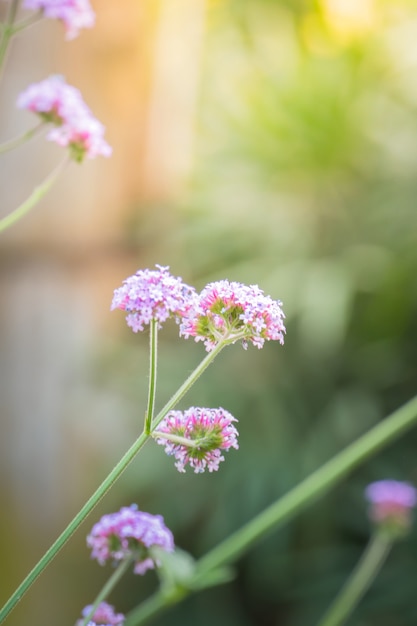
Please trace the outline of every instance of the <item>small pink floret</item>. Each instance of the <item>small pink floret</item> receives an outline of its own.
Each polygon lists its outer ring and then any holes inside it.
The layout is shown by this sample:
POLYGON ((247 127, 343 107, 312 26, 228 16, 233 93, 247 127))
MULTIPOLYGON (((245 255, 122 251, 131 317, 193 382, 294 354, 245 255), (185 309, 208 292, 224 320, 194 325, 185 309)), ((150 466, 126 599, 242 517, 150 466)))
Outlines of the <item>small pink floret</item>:
POLYGON ((241 340, 245 349, 249 341, 258 348, 262 348, 265 341, 276 340, 283 344, 285 331, 284 320, 285 316, 282 310, 280 301, 276 301, 268 296, 256 285, 247 286, 241 283, 222 280, 207 285, 196 299, 194 307, 190 309, 181 324, 180 333, 184 338, 194 337, 196 341, 203 341, 207 351, 212 350, 216 344, 222 341, 233 342, 241 340))
POLYGON ((373 521, 377 523, 390 522, 390 521, 397 522, 404 526, 408 526, 410 522, 410 516, 411 510, 417 505, 417 491, 410 483, 391 480, 383 480, 372 483, 366 488, 365 493, 366 498, 370 503, 370 516, 373 521))
POLYGON ((175 442, 164 437, 156 438, 156 442, 165 447, 165 452, 176 459, 175 465, 180 472, 184 472, 187 464, 197 473, 203 473, 207 468, 209 472, 218 471, 220 462, 225 461, 222 451, 226 451, 232 448, 238 449, 238 432, 233 423, 237 421, 230 413, 221 408, 217 409, 193 407, 185 411, 170 411, 158 427, 159 432, 169 435, 179 436, 194 442, 201 441, 200 445, 196 447, 175 442))
POLYGON ((97 560, 99 564, 104 565, 108 560, 119 561, 137 555, 134 561, 134 573, 143 574, 157 565, 148 550, 153 546, 158 546, 168 552, 172 552, 174 548, 174 542, 172 533, 165 525, 162 516, 149 514, 138 510, 135 504, 129 507, 124 507, 118 512, 105 515, 93 527, 87 538, 87 545, 92 549, 91 557, 97 560))
MULTIPOLYGON (((121 613, 116 613, 113 606, 110 605, 105 602, 101 602, 98 606, 93 614, 92 619, 88 622, 88 626, 122 626, 125 620, 125 616, 121 613)), ((93 605, 88 605, 83 609, 82 614, 83 617, 77 621, 75 626, 82 626, 84 619, 91 611, 93 605)))
POLYGON ((128 325, 135 332, 142 331, 154 318, 158 323, 159 327, 170 317, 175 317, 177 321, 190 309, 195 297, 195 290, 191 287, 182 282, 181 278, 172 276, 169 272, 169 268, 156 265, 157 270, 139 270, 133 275, 124 280, 123 285, 115 290, 111 306, 111 310, 119 308, 127 313, 126 319, 128 325))
POLYGON ((91 7, 89 0, 25 0, 23 4, 24 8, 37 11, 41 10, 46 18, 57 19, 63 22, 66 32, 66 37, 68 40, 73 39, 78 36, 80 30, 84 28, 90 28, 94 26, 95 20, 95 14, 91 7))
POLYGON ((417 491, 410 483, 391 480, 382 480, 370 484, 366 489, 366 496, 369 501, 374 504, 389 503, 394 503, 407 508, 412 508, 416 506, 417 502, 417 491))
POLYGON ((18 97, 17 104, 19 108, 28 110, 39 115, 43 121, 54 125, 53 129, 49 131, 47 138, 63 147, 69 147, 73 158, 77 161, 81 161, 84 157, 93 158, 97 156, 110 156, 112 151, 110 147, 104 139, 105 128, 93 115, 83 100, 79 90, 67 84, 62 76, 52 76, 42 81, 31 85, 18 97))

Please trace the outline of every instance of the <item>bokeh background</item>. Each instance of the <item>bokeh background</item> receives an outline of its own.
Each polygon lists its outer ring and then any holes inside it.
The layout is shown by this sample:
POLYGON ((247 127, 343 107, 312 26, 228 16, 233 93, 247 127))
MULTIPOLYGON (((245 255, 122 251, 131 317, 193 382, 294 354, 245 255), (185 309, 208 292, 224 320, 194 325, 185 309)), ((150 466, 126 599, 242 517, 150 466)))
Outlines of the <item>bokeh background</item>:
MULTIPOLYGON (((292 487, 337 452, 415 394, 417 377, 417 2, 407 0, 96 0, 97 25, 72 42, 64 42, 62 25, 46 20, 15 39, 1 83, 0 140, 5 140, 32 126, 34 119, 14 107, 17 96, 28 84, 58 73, 82 91, 85 100, 106 127, 113 157, 71 166, 36 209, 1 237, 0 601, 7 598, 139 433, 147 396, 148 333, 134 335, 126 326, 121 312, 109 312, 113 289, 139 268, 170 265, 172 273, 201 289, 208 281, 226 278, 259 285, 272 297, 282 299, 287 317, 286 346, 269 344, 261 351, 234 346, 226 349, 180 405, 223 406, 239 419, 240 450, 230 452, 217 475, 178 474, 160 446, 147 446, 6 621, 11 626, 71 626, 110 573, 89 560, 84 537, 99 516, 136 501, 141 509, 162 514, 180 546, 198 557, 292 487)), ((305 626, 316 622, 359 558, 370 534, 362 492, 368 482, 388 477, 417 482, 416 433, 412 432, 380 453, 289 524, 253 547, 237 564, 233 583, 198 594, 154 621, 157 626, 305 626)), ((417 624, 417 534, 396 547, 373 588, 349 622, 358 626, 409 626, 417 624)), ((15 208, 61 157, 60 149, 40 138, 0 158, 1 215, 15 208)), ((160 408, 204 355, 203 345, 179 340, 174 322, 161 333, 157 403, 160 408)), ((109 600, 126 613, 157 587, 153 573, 144 578, 128 576, 109 600)), ((8 2, 0 3, 2 18, 8 2)))

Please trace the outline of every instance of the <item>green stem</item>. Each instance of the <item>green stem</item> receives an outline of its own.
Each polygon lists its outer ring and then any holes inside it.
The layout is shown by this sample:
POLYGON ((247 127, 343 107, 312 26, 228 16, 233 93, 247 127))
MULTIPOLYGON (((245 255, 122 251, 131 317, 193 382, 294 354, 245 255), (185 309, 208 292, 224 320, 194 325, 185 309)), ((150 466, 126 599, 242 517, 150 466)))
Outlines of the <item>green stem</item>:
POLYGON ((11 213, 0 220, 0 233, 10 227, 27 214, 43 197, 49 190, 58 177, 61 172, 70 160, 68 155, 66 155, 65 159, 61 161, 57 167, 53 171, 42 183, 35 188, 30 196, 18 207, 11 213))
POLYGON ((97 596, 88 613, 82 621, 81 626, 87 626, 88 623, 92 618, 97 608, 101 602, 105 600, 127 570, 131 565, 134 559, 133 557, 126 559, 122 561, 112 575, 105 584, 102 589, 97 596))
POLYGON ((297 486, 269 507, 254 519, 202 558, 198 568, 201 574, 226 563, 234 559, 252 544, 271 530, 284 523, 332 488, 354 469, 383 447, 398 437, 413 426, 417 421, 417 396, 416 396, 358 439, 305 479, 297 486))
MULTIPOLYGON (((66 543, 93 509, 104 496, 130 463, 149 438, 149 435, 143 432, 114 468, 70 523, 35 566, 21 584, 15 591, 0 611, 0 624, 1 624, 42 572, 66 543)), ((225 344, 219 344, 210 352, 190 375, 183 384, 167 403, 155 419, 156 426, 165 416, 188 391, 194 383, 219 353, 225 344)))
POLYGON ((46 567, 52 560, 81 524, 87 516, 104 496, 113 484, 130 463, 149 438, 143 432, 113 469, 110 473, 66 528, 51 546, 16 590, 0 611, 0 624, 4 621, 8 615, 46 567))
MULTIPOLYGON (((123 626, 137 626, 145 624, 165 611, 174 602, 166 596, 166 595, 162 590, 153 595, 128 614, 123 626)), ((183 594, 179 599, 186 596, 183 594)))
POLYGON ((14 33, 13 26, 19 6, 20 0, 13 0, 10 4, 8 13, 6 21, 3 25, 2 29, 2 33, 0 43, 0 75, 10 41, 14 33))
POLYGON ((205 357, 177 391, 154 419, 152 423, 152 431, 157 427, 167 414, 182 398, 196 381, 200 377, 221 351, 228 343, 222 342, 224 343, 218 343, 205 357))
POLYGON ((0 154, 4 153, 13 149, 24 143, 40 132, 40 130, 44 127, 45 123, 41 121, 40 123, 28 131, 12 139, 0 144, 0 154))
POLYGON ((319 626, 341 626, 346 620, 352 612, 368 589, 379 572, 392 546, 392 540, 384 533, 377 532, 370 541, 365 551, 349 579, 339 595, 329 609, 324 618, 320 621, 319 626))
MULTIPOLYGON (((197 562, 194 579, 190 580, 190 587, 199 586, 216 570, 235 560, 245 552, 254 544, 274 529, 278 528, 328 491, 350 473, 356 467, 389 443, 411 428, 417 421, 417 396, 416 396, 354 442, 309 476, 298 485, 205 555, 197 562)), ((139 626, 155 615, 160 613, 166 606, 167 600, 163 598, 163 592, 159 592, 142 606, 133 611, 124 626, 139 626)))
POLYGON ((150 325, 150 361, 149 384, 148 395, 147 410, 145 420, 145 427, 144 429, 147 434, 150 434, 154 410, 156 386, 157 368, 157 347, 158 323, 156 319, 152 319, 150 325))
POLYGON ((162 432, 158 431, 152 431, 152 438, 162 438, 177 444, 185 446, 189 448, 197 448, 204 442, 204 438, 193 440, 183 437, 169 433, 162 432))
POLYGON ((42 9, 27 18, 15 24, 12 29, 12 33, 13 35, 25 29, 41 20, 43 17, 43 11, 42 9))

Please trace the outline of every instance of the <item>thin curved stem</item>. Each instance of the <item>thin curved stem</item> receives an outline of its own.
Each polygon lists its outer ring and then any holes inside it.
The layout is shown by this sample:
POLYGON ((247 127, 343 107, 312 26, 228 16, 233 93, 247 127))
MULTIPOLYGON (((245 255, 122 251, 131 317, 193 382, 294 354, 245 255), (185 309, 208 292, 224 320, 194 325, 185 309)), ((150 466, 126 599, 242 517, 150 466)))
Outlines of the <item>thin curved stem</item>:
POLYGON ((341 626, 351 614, 376 577, 383 565, 389 553, 392 546, 392 540, 385 534, 377 532, 371 539, 366 549, 348 581, 322 620, 320 621, 319 626, 341 626))
MULTIPOLYGON (((150 437, 151 436, 143 432, 109 474, 66 528, 51 546, 12 595, 0 611, 0 624, 2 623, 42 572, 58 553, 78 528, 131 462, 150 437)), ((156 426, 165 416, 182 398, 219 353, 225 345, 217 345, 200 363, 158 414, 154 421, 156 426)))
POLYGON ((148 396, 147 409, 145 419, 145 427, 144 429, 147 434, 150 434, 154 410, 156 389, 157 367, 157 347, 158 327, 158 323, 156 319, 152 319, 150 325, 150 363, 148 396))
MULTIPOLYGON (((141 626, 147 623, 168 609, 171 604, 175 603, 175 599, 168 598, 164 592, 160 590, 142 603, 128 614, 123 626, 141 626)), ((184 593, 183 595, 180 597, 184 597, 184 593)))
POLYGON ((0 144, 0 154, 4 153, 13 149, 19 146, 29 140, 41 131, 44 128, 45 124, 43 121, 31 129, 21 134, 14 138, 0 144))
POLYGON ((180 400, 214 360, 216 357, 227 344, 224 342, 222 343, 218 343, 205 357, 171 398, 153 420, 151 430, 154 430, 164 418, 167 414, 180 400))
POLYGON ((89 499, 62 533, 46 552, 6 603, 0 612, 0 622, 1 624, 42 572, 58 553, 81 524, 98 503, 104 496, 144 445, 149 437, 142 433, 113 469, 107 477, 89 499))
POLYGON ((10 4, 6 22, 2 25, 2 29, 0 43, 0 77, 2 68, 6 55, 10 41, 14 33, 13 25, 15 21, 19 6, 21 0, 12 0, 10 4))
POLYGON ((12 35, 16 34, 38 22, 43 18, 43 11, 42 9, 37 12, 31 15, 27 18, 22 20, 14 25, 12 29, 12 35))
POLYGON ((159 431, 152 431, 152 438, 161 438, 186 447, 189 448, 198 448, 206 440, 203 438, 193 440, 173 434, 159 431))
MULTIPOLYGON (((313 502, 326 493, 359 465, 385 446, 392 442, 417 423, 417 396, 416 396, 354 442, 309 476, 298 485, 205 555, 197 562, 194 576, 190 581, 190 586, 184 595, 191 593, 192 589, 204 587, 204 582, 218 569, 233 562, 259 540, 291 519, 313 502)), ((166 598, 162 589, 129 614, 124 626, 141 626, 163 611, 174 600, 166 598)))
POLYGON ((27 214, 47 193, 63 170, 70 162, 70 158, 67 154, 64 159, 59 164, 43 182, 35 188, 29 197, 18 207, 8 215, 1 219, 0 220, 0 233, 13 225, 27 214))
POLYGON ((92 618, 97 608, 101 602, 105 600, 133 562, 133 557, 126 559, 120 563, 111 576, 107 581, 95 599, 92 605, 90 611, 86 615, 82 621, 81 626, 86 626, 92 618))
POLYGON ((212 550, 199 561, 198 570, 201 576, 208 571, 228 563, 246 550, 260 538, 290 519, 337 484, 355 468, 386 445, 394 440, 417 423, 417 396, 416 396, 350 445, 310 475, 294 488, 250 522, 212 550))

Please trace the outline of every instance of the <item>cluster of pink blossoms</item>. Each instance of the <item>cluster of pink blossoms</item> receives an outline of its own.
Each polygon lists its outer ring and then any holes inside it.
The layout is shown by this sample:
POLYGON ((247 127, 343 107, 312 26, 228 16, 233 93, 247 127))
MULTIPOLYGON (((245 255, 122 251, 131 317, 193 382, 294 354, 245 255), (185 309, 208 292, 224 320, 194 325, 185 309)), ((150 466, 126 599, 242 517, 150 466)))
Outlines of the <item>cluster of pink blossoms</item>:
POLYGON ((268 296, 256 285, 247 286, 243 284, 226 280, 223 280, 209 284, 203 289, 195 303, 195 306, 182 321, 179 333, 186 338, 193 336, 196 341, 203 341, 208 351, 212 350, 216 344, 223 340, 232 343, 241 339, 245 349, 248 341, 259 348, 263 347, 265 340, 278 340, 282 345, 284 341, 285 326, 283 322, 284 316, 281 306, 282 302, 273 300, 268 296))
POLYGON ((83 28, 91 28, 95 22, 95 14, 91 7, 89 0, 25 0, 23 4, 23 8, 31 10, 41 10, 44 17, 63 21, 66 32, 66 37, 68 40, 73 39, 79 34, 79 30, 83 28))
MULTIPOLYGON (((125 616, 120 613, 115 613, 114 607, 102 601, 98 606, 93 614, 92 619, 88 622, 87 626, 122 626, 125 620, 125 616)), ((76 626, 82 626, 85 618, 91 611, 93 605, 87 605, 82 612, 82 618, 76 622, 76 626)))
POLYGON ((151 555, 150 548, 157 546, 168 552, 172 552, 174 548, 174 542, 172 533, 165 525, 162 516, 139 511, 135 504, 128 507, 122 507, 119 512, 105 515, 93 527, 87 538, 87 545, 92 549, 91 556, 101 565, 110 560, 117 562, 132 557, 134 558, 134 573, 143 575, 148 569, 152 569, 158 564, 151 555))
POLYGON ((156 266, 157 270, 140 270, 134 275, 129 277, 123 282, 123 286, 115 290, 111 306, 112 311, 115 307, 127 312, 126 318, 128 326, 135 332, 141 331, 154 319, 158 321, 159 326, 171 316, 178 318, 186 314, 195 296, 195 290, 191 287, 182 282, 181 278, 174 277, 169 272, 169 267, 156 266))
POLYGON ((84 102, 81 93, 75 88, 65 83, 64 79, 59 76, 52 76, 42 81, 31 85, 21 93, 17 101, 17 106, 22 109, 26 109, 39 115, 44 122, 53 124, 54 128, 48 132, 47 138, 63 147, 69 147, 72 158, 80 163, 84 157, 93 158, 100 155, 108 157, 112 152, 111 148, 104 139, 105 128, 92 114, 90 110, 84 102))
POLYGON ((417 503, 417 490, 409 483, 392 480, 382 480, 369 484, 365 491, 365 496, 370 504, 369 517, 377 525, 396 535, 400 535, 407 531, 411 524, 411 512, 417 503))
POLYGON ((197 408, 193 407, 183 412, 177 410, 169 412, 162 422, 155 433, 156 443, 165 446, 165 452, 175 457, 176 461, 175 465, 180 472, 184 472, 187 464, 197 473, 202 473, 206 468, 211 472, 218 470, 220 462, 224 461, 223 451, 227 451, 231 448, 239 449, 237 440, 238 432, 233 423, 237 421, 230 413, 221 408, 214 409, 210 408, 197 408))
POLYGON ((208 284, 198 296, 193 288, 183 284, 181 279, 170 275, 167 268, 157 266, 158 270, 140 270, 134 275, 125 280, 123 286, 115 290, 111 308, 119 308, 127 312, 127 323, 135 332, 140 331, 154 318, 160 323, 166 320, 169 316, 174 315, 180 323, 180 335, 185 338, 194 337, 196 341, 203 341, 208 352, 219 342, 233 343, 241 339, 245 349, 249 341, 260 349, 266 340, 277 340, 283 345, 285 329, 283 321, 285 316, 281 308, 281 303, 268 296, 256 285, 247 286, 241 283, 224 280, 208 284))

